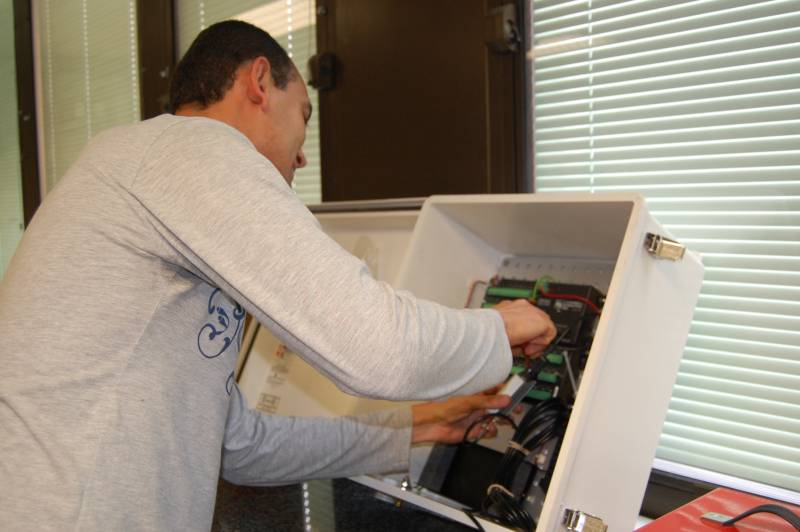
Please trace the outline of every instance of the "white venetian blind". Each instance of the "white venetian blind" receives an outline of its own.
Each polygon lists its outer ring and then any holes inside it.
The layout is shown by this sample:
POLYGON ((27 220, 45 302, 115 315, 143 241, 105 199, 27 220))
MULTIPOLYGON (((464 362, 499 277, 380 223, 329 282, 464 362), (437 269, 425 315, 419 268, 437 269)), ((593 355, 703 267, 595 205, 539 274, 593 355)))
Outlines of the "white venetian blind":
POLYGON ((37 0, 34 5, 40 54, 38 62, 41 82, 43 130, 40 134, 40 148, 43 152, 46 189, 50 190, 75 160, 89 139, 101 131, 112 126, 140 121, 140 103, 138 79, 138 56, 135 0, 37 0))
POLYGON ((1 279, 22 235, 23 229, 23 219, 19 138, 18 129, 18 113, 15 59, 13 0, 0 0, 0 118, 0 172, 0 279, 1 279))
MULTIPOLYGON (((183 55, 199 32, 213 23, 228 19, 236 19, 245 21, 264 29, 282 45, 307 80, 306 66, 309 58, 316 52, 316 34, 314 0, 274 0, 270 1, 238 0, 176 0, 176 28, 179 54, 183 55)), ((306 139, 303 149, 307 160, 307 166, 296 172, 293 185, 299 197, 306 203, 319 203, 321 199, 321 179, 317 91, 309 87, 309 95, 314 111, 308 125, 306 139)))
POLYGON ((638 191, 647 198, 651 211, 678 239, 703 255, 706 274, 657 454, 664 464, 677 463, 796 492, 800 491, 800 0, 630 0, 538 1, 534 1, 534 148, 536 191, 638 191))

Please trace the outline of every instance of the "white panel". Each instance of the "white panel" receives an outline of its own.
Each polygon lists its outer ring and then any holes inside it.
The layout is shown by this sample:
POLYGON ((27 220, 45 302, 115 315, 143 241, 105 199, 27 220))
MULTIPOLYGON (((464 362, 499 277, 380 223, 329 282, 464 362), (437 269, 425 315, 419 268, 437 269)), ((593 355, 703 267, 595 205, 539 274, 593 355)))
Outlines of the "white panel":
MULTIPOLYGON (((344 394, 329 380, 299 357, 281 348, 276 338, 265 329, 259 328, 245 366, 240 374, 239 384, 251 407, 275 414, 285 415, 328 416, 350 415, 362 412, 397 407, 397 403, 364 399, 344 394)), ((394 280, 410 241, 412 232, 419 213, 415 211, 323 213, 316 215, 323 229, 344 248, 363 260, 377 279, 390 281, 394 280)))
MULTIPOLYGON (((609 292, 548 494, 538 530, 557 530, 565 507, 576 508, 601 516, 612 530, 632 530, 636 519, 666 410, 702 273, 698 259, 689 253, 681 262, 661 261, 650 256, 643 247, 645 231, 661 232, 660 226, 647 214, 642 198, 633 194, 595 195, 548 195, 439 196, 428 199, 414 226, 415 214, 369 212, 318 214, 323 228, 348 249, 357 251, 382 276, 393 276, 397 269, 386 265, 404 256, 395 286, 454 307, 462 307, 472 281, 491 278, 499 269, 505 273, 535 269, 550 272, 575 282, 590 279, 609 292), (612 477, 615 490, 597 490, 612 477)), ((390 407, 388 403, 361 400, 342 394, 299 359, 274 357, 277 343, 268 333, 260 334, 239 382, 254 407, 281 414, 334 415, 390 407)), ((424 497, 397 489, 394 477, 380 480, 362 478, 356 480, 467 524, 464 514, 443 503, 442 498, 423 490, 424 497)), ((411 480, 418 478, 429 449, 423 446, 412 450, 411 480)))
POLYGON ((574 508, 602 517, 612 530, 629 530, 634 526, 660 432, 703 271, 698 259, 692 255, 677 263, 655 260, 643 247, 645 232, 664 232, 646 212, 639 196, 543 195, 513 196, 470 196, 432 197, 424 207, 397 285, 420 296, 452 305, 463 298, 464 288, 472 280, 486 277, 485 269, 505 253, 567 258, 612 258, 617 261, 603 313, 547 497, 538 530, 558 530, 565 507, 574 508), (614 490, 596 489, 613 477, 614 490))

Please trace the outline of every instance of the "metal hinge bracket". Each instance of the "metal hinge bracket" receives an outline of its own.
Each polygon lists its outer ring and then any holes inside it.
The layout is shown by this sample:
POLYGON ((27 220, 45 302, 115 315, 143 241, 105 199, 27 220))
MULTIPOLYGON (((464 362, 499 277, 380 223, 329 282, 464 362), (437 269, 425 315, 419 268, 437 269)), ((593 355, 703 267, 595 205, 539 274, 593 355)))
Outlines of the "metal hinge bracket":
POLYGON ((567 530, 571 532, 606 532, 608 527, 600 518, 591 515, 578 510, 565 509, 564 514, 563 523, 567 530))
POLYGON ((645 240, 645 247, 650 254, 657 258, 677 261, 683 258, 686 250, 685 246, 674 240, 652 233, 647 233, 645 240))
POLYGON ((517 9, 515 4, 505 4, 489 11, 487 15, 486 25, 487 29, 487 44, 490 50, 501 53, 517 52, 522 39, 517 18, 517 9))

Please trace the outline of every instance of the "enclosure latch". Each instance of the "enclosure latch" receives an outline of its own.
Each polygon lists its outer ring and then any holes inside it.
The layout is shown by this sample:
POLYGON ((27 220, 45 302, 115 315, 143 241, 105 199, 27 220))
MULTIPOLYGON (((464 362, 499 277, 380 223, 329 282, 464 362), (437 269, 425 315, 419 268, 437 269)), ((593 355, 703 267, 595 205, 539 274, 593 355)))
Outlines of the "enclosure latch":
POLYGON ((677 261, 682 259, 686 250, 685 246, 674 240, 652 233, 646 233, 645 245, 648 252, 652 255, 657 258, 677 261))
POLYGON ((578 510, 565 509, 563 523, 567 530, 571 532, 606 532, 608 527, 600 518, 591 515, 578 510))

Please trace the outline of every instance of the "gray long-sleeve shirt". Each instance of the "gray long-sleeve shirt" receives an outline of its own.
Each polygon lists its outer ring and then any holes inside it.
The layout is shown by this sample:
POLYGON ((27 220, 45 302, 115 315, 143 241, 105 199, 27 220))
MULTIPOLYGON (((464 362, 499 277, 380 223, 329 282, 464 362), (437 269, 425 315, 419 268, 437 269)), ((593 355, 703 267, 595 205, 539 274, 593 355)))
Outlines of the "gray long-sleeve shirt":
POLYGON ((328 238, 269 161, 238 131, 215 120, 165 115, 138 125, 118 128, 95 138, 45 201, 24 236, 0 287, 0 530, 32 529, 191 530, 209 528, 218 474, 237 482, 265 484, 403 468, 407 461, 409 412, 335 420, 280 418, 247 410, 232 378, 246 310, 347 392, 390 399, 419 399, 476 391, 499 382, 509 371, 510 353, 500 316, 494 311, 454 310, 416 299, 373 279, 363 264, 328 238))

